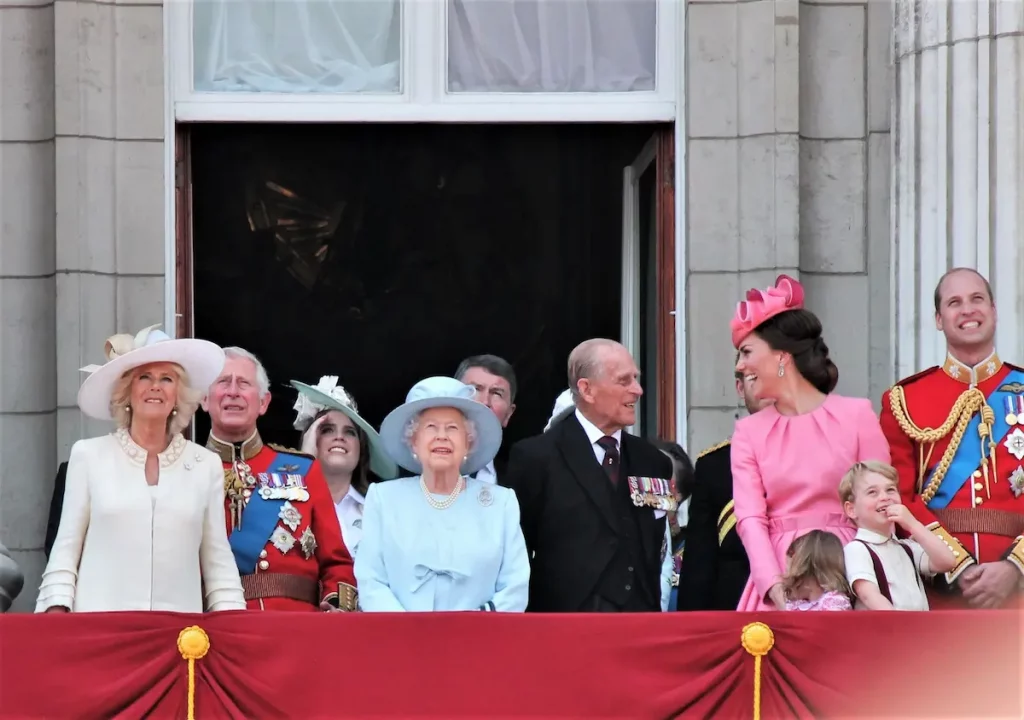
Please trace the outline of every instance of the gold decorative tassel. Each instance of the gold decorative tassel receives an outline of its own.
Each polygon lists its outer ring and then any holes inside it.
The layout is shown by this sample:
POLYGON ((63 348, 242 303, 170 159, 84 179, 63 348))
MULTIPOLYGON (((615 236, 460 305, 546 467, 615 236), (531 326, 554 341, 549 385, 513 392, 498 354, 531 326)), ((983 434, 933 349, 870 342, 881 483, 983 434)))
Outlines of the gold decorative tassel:
POLYGON ((177 642, 177 647, 182 656, 188 663, 188 686, 187 709, 187 720, 195 720, 195 661, 201 659, 208 653, 210 646, 209 638, 206 632, 198 626, 191 626, 182 630, 179 634, 177 642))
POLYGON ((758 622, 746 625, 743 629, 741 635, 741 643, 744 649, 754 657, 753 720, 760 720, 761 714, 761 666, 762 658, 774 647, 774 634, 766 624, 758 622))

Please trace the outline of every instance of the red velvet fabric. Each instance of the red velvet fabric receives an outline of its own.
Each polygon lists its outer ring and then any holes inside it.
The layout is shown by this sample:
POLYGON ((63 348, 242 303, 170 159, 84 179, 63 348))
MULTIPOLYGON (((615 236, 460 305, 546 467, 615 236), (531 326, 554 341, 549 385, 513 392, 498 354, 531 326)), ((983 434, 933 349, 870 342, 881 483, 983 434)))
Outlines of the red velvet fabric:
POLYGON ((776 642, 762 664, 762 718, 1022 718, 1022 615, 1013 611, 924 613, 678 613, 637 615, 385 614, 220 613, 200 616, 159 613, 0 615, 0 718, 185 718, 187 698, 187 664, 175 647, 179 631, 197 624, 210 635, 211 649, 196 665, 196 714, 198 718, 457 717, 752 718, 754 659, 739 644, 743 626, 757 620, 772 628, 776 642))

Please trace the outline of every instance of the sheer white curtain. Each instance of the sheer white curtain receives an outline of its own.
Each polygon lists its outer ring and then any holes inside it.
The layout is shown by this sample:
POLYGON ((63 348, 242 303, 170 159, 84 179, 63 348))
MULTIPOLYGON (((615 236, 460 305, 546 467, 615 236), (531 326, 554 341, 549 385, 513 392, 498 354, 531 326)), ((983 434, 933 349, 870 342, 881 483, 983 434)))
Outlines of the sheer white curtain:
POLYGON ((449 89, 454 92, 607 92, 650 91, 655 89, 657 0, 448 0, 448 65, 449 89))
POLYGON ((197 91, 232 92, 331 93, 352 92, 400 92, 400 0, 195 0, 193 27, 194 49, 194 86, 197 91))

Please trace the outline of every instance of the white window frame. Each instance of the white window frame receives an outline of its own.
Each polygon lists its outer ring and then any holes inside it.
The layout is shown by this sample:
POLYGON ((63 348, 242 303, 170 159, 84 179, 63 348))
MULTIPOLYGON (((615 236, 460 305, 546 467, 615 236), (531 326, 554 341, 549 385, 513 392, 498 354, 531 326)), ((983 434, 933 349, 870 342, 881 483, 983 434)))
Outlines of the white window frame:
POLYGON ((680 0, 657 0, 657 26, 656 91, 639 92, 555 93, 455 93, 447 91, 447 0, 403 0, 401 4, 402 41, 401 93, 334 93, 330 94, 203 92, 193 90, 192 0, 169 0, 164 5, 174 116, 178 122, 230 121, 235 122, 647 122, 676 121, 677 76, 684 64, 678 51, 682 44, 685 11, 680 0))
MULTIPOLYGON (((175 129, 178 122, 450 122, 526 123, 531 122, 673 122, 675 135, 676 387, 676 442, 688 446, 688 386, 686 317, 687 263, 687 151, 684 50, 686 3, 682 0, 658 0, 657 91, 645 93, 447 93, 447 51, 434 53, 441 30, 447 27, 447 3, 442 0, 404 0, 402 23, 412 22, 417 32, 402 34, 402 93, 309 95, 258 93, 197 93, 192 90, 191 0, 168 0, 164 3, 165 93, 165 216, 165 329, 173 335, 176 323, 175 129)), ((623 282, 623 302, 623 339, 636 336, 633 291, 623 282)), ((638 271, 635 255, 624 251, 623 277, 635 278, 638 271)))
MULTIPOLYGON (((633 163, 623 169, 622 252, 621 302, 621 341, 639 363, 643 339, 639 336, 641 304, 639 274, 641 270, 639 259, 640 251, 640 219, 638 214, 640 198, 638 185, 640 177, 655 162, 657 153, 657 139, 653 136, 645 145, 633 163)), ((642 432, 642 405, 644 401, 641 397, 636 408, 636 422, 629 431, 638 434, 642 432)))

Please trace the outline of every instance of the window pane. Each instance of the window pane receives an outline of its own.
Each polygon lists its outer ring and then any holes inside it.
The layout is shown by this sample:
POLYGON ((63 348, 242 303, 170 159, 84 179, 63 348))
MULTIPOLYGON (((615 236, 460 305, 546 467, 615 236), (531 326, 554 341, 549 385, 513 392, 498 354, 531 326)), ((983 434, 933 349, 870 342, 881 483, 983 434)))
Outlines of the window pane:
POLYGON ((401 32, 399 0, 194 0, 193 38, 194 86, 196 91, 310 93, 399 92, 401 32))
POLYGON ((655 89, 657 0, 448 0, 448 88, 454 92, 610 92, 651 91, 655 89))

